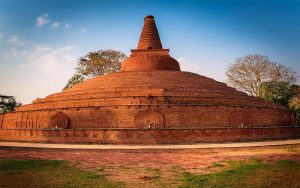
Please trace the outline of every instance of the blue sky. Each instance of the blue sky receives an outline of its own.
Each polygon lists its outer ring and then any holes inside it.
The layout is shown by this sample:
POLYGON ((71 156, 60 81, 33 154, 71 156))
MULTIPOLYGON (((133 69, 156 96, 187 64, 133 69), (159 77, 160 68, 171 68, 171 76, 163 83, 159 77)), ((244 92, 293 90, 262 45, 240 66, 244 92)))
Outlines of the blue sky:
POLYGON ((40 98, 61 90, 72 75, 78 58, 91 51, 103 49, 113 49, 122 51, 128 55, 131 49, 136 48, 145 15, 154 14, 164 48, 169 48, 172 56, 180 61, 182 69, 210 77, 220 81, 225 81, 225 68, 238 57, 250 54, 257 54, 266 55, 271 59, 291 67, 300 74, 300 0, 265 1, 251 0, 184 0, 180 1, 146 0, 133 1, 117 0, 87 0, 83 1, 69 0, 0 0, 0 93, 3 94, 16 96, 17 100, 23 103, 29 103, 36 98, 40 98))

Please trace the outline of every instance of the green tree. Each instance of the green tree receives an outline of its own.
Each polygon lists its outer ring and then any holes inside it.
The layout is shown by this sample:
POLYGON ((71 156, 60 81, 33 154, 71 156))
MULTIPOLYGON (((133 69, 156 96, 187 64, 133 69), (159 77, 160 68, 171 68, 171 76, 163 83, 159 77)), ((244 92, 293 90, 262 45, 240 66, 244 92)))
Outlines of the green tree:
POLYGON ((299 94, 295 96, 289 101, 289 107, 293 109, 296 115, 297 123, 299 126, 300 124, 300 94, 299 94))
POLYGON ((267 56, 258 55, 249 55, 236 59, 235 62, 228 67, 226 73, 227 79, 230 85, 231 85, 237 89, 245 92, 251 95, 260 97, 261 93, 260 90, 262 83, 270 82, 268 83, 277 82, 285 82, 289 84, 295 83, 297 77, 295 72, 291 68, 281 64, 275 62, 270 60, 267 56))
POLYGON ((260 89, 260 97, 267 101, 271 102, 278 103, 287 107, 288 107, 289 100, 295 95, 292 90, 292 86, 290 85, 286 82, 265 82, 261 84, 260 89))
POLYGON ((295 109, 295 110, 299 110, 300 112, 300 94, 297 95, 293 97, 293 98, 289 100, 289 107, 295 109))
POLYGON ((74 85, 80 83, 84 81, 84 77, 82 75, 75 73, 68 81, 66 86, 63 88, 65 89, 73 87, 74 85))
POLYGON ((10 111, 14 111, 17 107, 21 106, 21 103, 16 102, 15 98, 12 96, 0 95, 0 113, 6 113, 10 111))
POLYGON ((104 75, 110 73, 115 72, 120 70, 121 62, 127 58, 127 56, 122 52, 114 50, 101 50, 94 52, 90 52, 86 55, 80 58, 77 65, 75 74, 69 79, 67 85, 63 88, 66 89, 72 87, 72 86, 81 82, 88 78, 92 78, 97 76, 104 75))
POLYGON ((293 96, 300 95, 300 86, 295 84, 292 84, 290 87, 291 92, 293 96))

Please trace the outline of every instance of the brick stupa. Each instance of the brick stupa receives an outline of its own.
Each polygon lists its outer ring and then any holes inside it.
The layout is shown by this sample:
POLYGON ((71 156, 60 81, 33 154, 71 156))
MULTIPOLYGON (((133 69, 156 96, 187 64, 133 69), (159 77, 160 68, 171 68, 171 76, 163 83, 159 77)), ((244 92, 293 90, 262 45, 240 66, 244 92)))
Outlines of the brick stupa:
POLYGON ((100 76, 83 82, 61 92, 50 95, 45 98, 36 100, 32 104, 20 106, 16 111, 0 115, 1 124, 0 135, 0 140, 72 143, 107 143, 130 144, 185 143, 210 142, 223 142, 257 140, 279 139, 299 137, 300 130, 296 125, 295 117, 291 110, 281 106, 265 102, 258 98, 250 96, 213 79, 193 73, 181 71, 178 62, 170 56, 168 49, 163 49, 153 16, 146 16, 137 49, 131 51, 131 56, 122 63, 120 72, 112 73, 104 76, 100 76))

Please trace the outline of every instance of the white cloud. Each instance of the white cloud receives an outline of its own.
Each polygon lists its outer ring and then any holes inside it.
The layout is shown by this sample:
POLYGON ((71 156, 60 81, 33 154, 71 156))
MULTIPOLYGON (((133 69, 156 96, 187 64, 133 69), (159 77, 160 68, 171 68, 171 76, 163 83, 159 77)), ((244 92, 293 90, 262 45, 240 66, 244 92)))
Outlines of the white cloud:
POLYGON ((20 67, 24 68, 24 67, 32 69, 36 71, 38 71, 45 74, 55 75, 60 72, 62 73, 66 69, 66 65, 70 65, 71 64, 76 63, 76 57, 70 51, 74 48, 71 46, 65 46, 57 49, 46 46, 38 46, 34 48, 32 52, 25 57, 24 61, 25 62, 20 64, 20 67))
POLYGON ((73 46, 67 45, 56 48, 50 46, 46 44, 40 45, 28 42, 26 46, 8 49, 6 53, 0 55, 0 61, 1 65, 0 72, 2 82, 0 82, 0 88, 2 88, 4 93, 16 96, 17 99, 23 103, 29 103, 37 97, 44 97, 52 93, 60 92, 74 72, 74 68, 77 62, 77 56, 73 51, 73 46), (30 84, 30 89, 27 88, 30 84))
POLYGON ((80 31, 81 33, 85 33, 86 32, 86 28, 81 28, 80 31))
POLYGON ((181 70, 184 71, 198 73, 198 75, 201 71, 201 70, 199 66, 199 65, 196 64, 191 62, 188 58, 184 57, 181 57, 177 58, 178 63, 179 62, 181 70))
POLYGON ((14 43, 18 43, 19 41, 19 40, 17 36, 11 36, 8 40, 8 42, 13 44, 14 43))
POLYGON ((3 37, 3 33, 0 32, 0 37, 3 37))
POLYGON ((7 59, 11 57, 15 57, 18 53, 18 50, 14 48, 10 49, 7 53, 2 54, 3 58, 7 59))
POLYGON ((36 25, 37 27, 41 27, 45 25, 50 22, 49 17, 48 19, 49 15, 47 14, 44 14, 40 15, 40 16, 36 18, 36 25))
MULTIPOLYGON (((60 26, 66 29, 67 29, 72 25, 69 23, 58 21, 53 21, 50 19, 50 15, 46 14, 43 14, 41 15, 40 16, 36 18, 36 27, 42 27, 46 25, 50 25, 51 30, 52 29, 56 29, 60 27, 60 26)), ((85 28, 83 28, 82 27, 81 32, 85 32, 85 28)))
POLYGON ((64 26, 65 29, 69 28, 71 25, 71 24, 66 23, 64 26))
POLYGON ((60 23, 56 21, 51 24, 51 28, 54 29, 58 28, 60 25, 60 23))
POLYGON ((186 62, 186 58, 184 57, 179 57, 178 59, 177 57, 177 61, 181 64, 181 63, 185 63, 186 62))
POLYGON ((219 60, 215 60, 212 58, 201 58, 194 60, 184 57, 180 57, 176 59, 179 62, 181 70, 184 71, 195 73, 199 74, 200 75, 215 79, 215 80, 219 81, 224 82, 225 69, 226 69, 225 65, 220 65, 219 60))
POLYGON ((24 46, 26 43, 26 41, 22 40, 20 40, 17 36, 13 35, 12 37, 11 35, 7 41, 8 43, 16 46, 24 46))

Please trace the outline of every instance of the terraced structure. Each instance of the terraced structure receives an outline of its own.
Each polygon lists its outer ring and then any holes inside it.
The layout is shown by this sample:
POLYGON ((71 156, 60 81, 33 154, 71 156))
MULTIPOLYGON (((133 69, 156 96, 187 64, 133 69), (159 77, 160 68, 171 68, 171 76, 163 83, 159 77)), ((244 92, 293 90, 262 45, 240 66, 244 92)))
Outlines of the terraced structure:
POLYGON ((163 49, 153 16, 146 16, 137 49, 133 50, 131 56, 122 63, 120 72, 113 73, 91 79, 65 90, 34 101, 30 104, 19 107, 16 111, 0 115, 0 140, 73 143, 105 143, 128 144, 150 144, 216 142, 223 142, 293 138, 299 137, 300 129, 296 124, 295 114, 287 108, 267 102, 239 91, 213 79, 193 73, 181 71, 179 63, 169 55, 169 49, 163 49))

